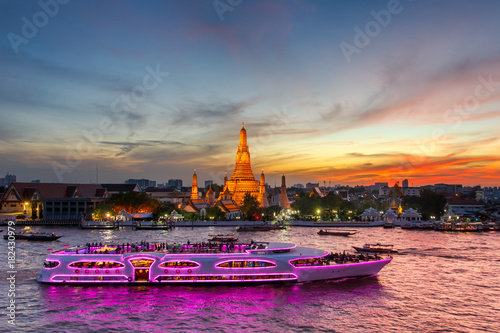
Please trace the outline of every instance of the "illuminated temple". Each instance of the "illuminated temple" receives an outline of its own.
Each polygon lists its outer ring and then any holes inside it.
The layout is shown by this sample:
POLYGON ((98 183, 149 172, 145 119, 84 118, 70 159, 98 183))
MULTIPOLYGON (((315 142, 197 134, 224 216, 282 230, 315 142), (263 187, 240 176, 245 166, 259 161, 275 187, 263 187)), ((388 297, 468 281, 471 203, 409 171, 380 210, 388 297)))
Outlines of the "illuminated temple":
POLYGON ((205 199, 200 198, 197 182, 196 169, 193 175, 193 179, 190 199, 183 207, 184 211, 200 213, 210 207, 217 206, 226 213, 238 212, 246 193, 249 193, 258 200, 260 207, 268 207, 268 201, 266 196, 265 179, 263 171, 260 176, 260 182, 255 179, 251 169, 250 160, 249 148, 247 144, 247 134, 243 124, 240 132, 238 149, 236 155, 235 168, 229 180, 225 175, 223 188, 217 200, 215 200, 215 193, 210 186, 206 194, 205 199))
POLYGON ((239 143, 236 155, 235 168, 229 180, 225 179, 223 191, 224 195, 219 198, 223 197, 227 199, 231 198, 237 205, 241 205, 241 204, 246 193, 249 193, 255 197, 259 202, 261 207, 267 207, 267 202, 265 194, 265 178, 263 172, 260 177, 260 184, 254 177, 251 167, 249 148, 247 144, 247 134, 243 123, 239 138, 239 143))

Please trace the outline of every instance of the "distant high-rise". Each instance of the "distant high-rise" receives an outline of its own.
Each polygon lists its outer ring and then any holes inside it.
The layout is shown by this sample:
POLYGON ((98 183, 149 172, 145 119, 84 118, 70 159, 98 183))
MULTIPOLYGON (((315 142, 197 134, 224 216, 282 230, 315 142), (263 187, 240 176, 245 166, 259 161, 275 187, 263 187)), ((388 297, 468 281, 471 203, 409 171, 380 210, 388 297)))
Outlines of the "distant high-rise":
POLYGON ((315 187, 319 187, 319 183, 310 183, 310 182, 306 184, 306 190, 310 190, 315 187))
POLYGON ((206 188, 211 185, 213 185, 213 180, 206 180, 205 183, 205 188, 206 188))
POLYGON ((125 181, 125 184, 136 184, 140 186, 142 190, 143 190, 149 187, 156 187, 156 181, 151 181, 148 179, 129 179, 125 181))
POLYGON ((8 187, 12 183, 17 181, 17 179, 16 175, 10 174, 8 172, 4 178, 0 178, 0 186, 8 187))
POLYGON ((175 188, 179 190, 181 190, 183 185, 183 181, 180 179, 169 179, 167 185, 168 188, 175 188))
POLYGON ((378 191, 382 188, 384 187, 388 187, 388 182, 376 182, 373 189, 377 191, 378 191))
POLYGON ((408 179, 406 179, 402 181, 402 187, 404 188, 408 188, 409 187, 408 184, 408 179))

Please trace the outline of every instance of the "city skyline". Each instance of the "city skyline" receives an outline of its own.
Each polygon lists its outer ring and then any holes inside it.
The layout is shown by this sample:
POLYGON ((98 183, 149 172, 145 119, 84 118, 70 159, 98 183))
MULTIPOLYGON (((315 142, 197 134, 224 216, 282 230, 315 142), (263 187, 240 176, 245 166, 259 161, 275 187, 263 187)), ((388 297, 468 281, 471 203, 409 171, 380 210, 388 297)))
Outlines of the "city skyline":
POLYGON ((161 183, 171 179, 189 180, 195 168, 200 179, 222 184, 225 173, 232 174, 241 123, 245 122, 254 176, 264 170, 268 184, 279 183, 283 172, 289 184, 313 182, 349 185, 371 185, 377 182, 396 183, 408 178, 414 187, 439 183, 498 186, 500 164, 498 130, 500 123, 500 46, 495 41, 500 25, 495 15, 500 5, 493 1, 443 1, 436 5, 429 1, 362 1, 337 4, 323 1, 265 2, 192 1, 188 6, 174 1, 138 3, 130 1, 85 3, 49 0, 26 2, 7 1, 0 3, 2 75, 0 86, 0 158, 0 175, 13 172, 21 182, 39 178, 42 182, 97 182, 110 183, 121 183, 130 178, 147 178, 161 183))

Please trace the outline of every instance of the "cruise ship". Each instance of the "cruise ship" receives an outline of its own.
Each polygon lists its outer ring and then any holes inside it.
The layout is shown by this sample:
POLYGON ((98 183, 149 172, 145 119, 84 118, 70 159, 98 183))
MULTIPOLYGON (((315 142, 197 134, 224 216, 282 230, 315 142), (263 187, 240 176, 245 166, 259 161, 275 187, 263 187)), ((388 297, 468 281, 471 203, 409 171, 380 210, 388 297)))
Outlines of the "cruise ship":
POLYGON ((307 247, 300 247, 290 243, 266 242, 252 242, 248 244, 228 244, 208 243, 186 244, 148 243, 142 242, 138 244, 126 244, 116 245, 88 244, 84 246, 68 248, 53 252, 47 257, 37 281, 45 283, 156 283, 255 283, 264 284, 273 282, 300 282, 326 280, 376 275, 393 258, 364 255, 339 254, 307 247))

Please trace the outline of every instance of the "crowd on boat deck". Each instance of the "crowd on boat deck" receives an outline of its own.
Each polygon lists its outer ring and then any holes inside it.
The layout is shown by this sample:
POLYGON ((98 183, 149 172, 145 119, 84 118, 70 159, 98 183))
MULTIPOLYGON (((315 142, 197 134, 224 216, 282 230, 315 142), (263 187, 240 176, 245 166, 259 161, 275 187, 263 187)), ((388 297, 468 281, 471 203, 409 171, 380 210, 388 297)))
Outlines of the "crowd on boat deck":
POLYGON ((85 246, 85 250, 81 253, 92 254, 116 254, 136 252, 153 252, 176 253, 228 253, 241 252, 250 245, 247 244, 230 242, 225 243, 215 242, 210 242, 190 243, 189 241, 185 244, 151 243, 142 240, 140 243, 124 243, 120 245, 112 245, 109 247, 100 243, 87 243, 85 246))
POLYGON ((347 255, 345 251, 342 253, 331 253, 327 256, 326 256, 324 260, 328 262, 326 264, 333 262, 339 264, 351 262, 356 262, 374 260, 378 260, 381 258, 377 254, 373 255, 357 254, 348 254, 347 255))
POLYGON ((327 256, 314 258, 304 259, 297 259, 290 262, 295 266, 326 266, 338 264, 357 263, 361 261, 365 261, 378 260, 382 258, 376 254, 375 255, 355 254, 348 254, 344 251, 343 253, 331 253, 327 256))

